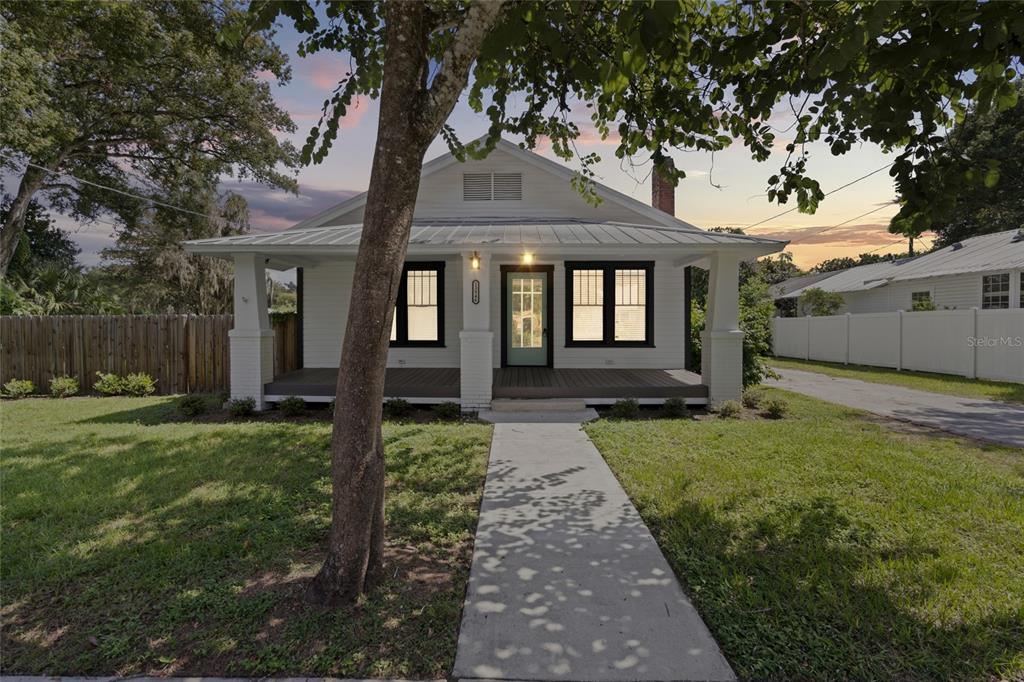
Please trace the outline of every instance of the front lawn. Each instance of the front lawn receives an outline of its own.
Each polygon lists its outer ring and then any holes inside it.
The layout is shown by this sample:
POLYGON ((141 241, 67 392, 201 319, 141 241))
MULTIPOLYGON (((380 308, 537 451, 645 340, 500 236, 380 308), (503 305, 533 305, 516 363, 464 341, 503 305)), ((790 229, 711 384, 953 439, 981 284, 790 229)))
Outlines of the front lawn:
POLYGON ((869 382, 902 386, 908 388, 969 398, 1019 403, 1024 403, 1024 384, 976 379, 970 379, 962 376, 910 371, 898 371, 894 369, 782 358, 767 358, 770 366, 783 370, 788 369, 816 372, 839 378, 855 379, 869 382))
POLYGON ((327 611, 312 608, 302 601, 303 586, 319 565, 329 522, 329 426, 328 422, 174 423, 171 398, 36 400, 0 403, 2 438, 2 668, 5 674, 316 676, 442 678, 451 670, 489 444, 490 427, 476 424, 386 424, 387 472, 387 580, 355 608, 327 611))
POLYGON ((774 389, 767 394, 787 399, 793 411, 785 420, 730 420, 598 421, 585 427, 637 506, 730 662, 742 678, 788 680, 983 680, 1024 678, 1024 451, 972 444, 953 438, 897 431, 860 412, 774 389))

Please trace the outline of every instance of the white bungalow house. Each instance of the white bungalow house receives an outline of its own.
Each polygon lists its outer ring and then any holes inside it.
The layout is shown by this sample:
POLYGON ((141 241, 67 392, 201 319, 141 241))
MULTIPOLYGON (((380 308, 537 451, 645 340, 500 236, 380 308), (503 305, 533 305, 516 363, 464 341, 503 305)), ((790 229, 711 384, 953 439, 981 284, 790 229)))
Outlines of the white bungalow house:
POLYGON ((969 309, 974 308, 985 310, 1024 308, 1024 283, 1021 278, 1024 267, 1024 229, 977 236, 917 257, 865 265, 834 272, 791 279, 773 286, 771 292, 776 301, 797 299, 811 287, 840 294, 844 302, 838 313, 877 313, 914 310, 915 304, 926 302, 941 310, 969 309))
MULTIPOLYGON (((738 329, 738 268, 740 261, 780 251, 786 243, 770 239, 706 232, 674 217, 674 189, 656 177, 652 191, 655 208, 599 184, 600 206, 591 206, 570 186, 571 170, 504 140, 486 159, 461 163, 448 153, 424 164, 405 270, 394 317, 385 394, 417 402, 460 401, 465 411, 489 407, 493 399, 568 398, 596 405, 627 397, 655 404, 676 396, 696 405, 740 397, 742 332, 738 329), (709 300, 700 374, 687 369, 689 326, 688 268, 694 266, 709 269, 709 300)), ((293 394, 312 402, 332 400, 350 295, 354 267, 366 197, 365 192, 279 233, 186 241, 185 250, 235 261, 234 327, 231 333, 231 396, 256 398, 259 408, 293 394), (273 375, 273 341, 264 294, 266 269, 298 269, 302 369, 278 377, 273 375)))

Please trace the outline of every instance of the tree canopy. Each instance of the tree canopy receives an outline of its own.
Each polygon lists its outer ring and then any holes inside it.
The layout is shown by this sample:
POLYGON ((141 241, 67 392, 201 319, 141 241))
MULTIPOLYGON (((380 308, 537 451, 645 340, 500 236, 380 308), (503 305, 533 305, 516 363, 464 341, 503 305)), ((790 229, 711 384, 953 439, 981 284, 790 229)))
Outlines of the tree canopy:
POLYGON ((85 0, 74 3, 54 1, 4 3, 0 12, 0 41, 4 46, 4 77, 0 81, 0 118, 2 125, 0 169, 18 174, 18 185, 0 242, 0 275, 9 264, 28 202, 39 193, 51 207, 87 219, 109 211, 124 224, 136 220, 150 207, 146 203, 96 186, 104 185, 136 193, 173 190, 181 185, 214 187, 227 174, 293 190, 296 181, 288 172, 298 157, 289 143, 279 141, 274 134, 295 130, 289 115, 274 103, 265 74, 284 82, 291 76, 284 53, 271 41, 271 32, 248 29, 245 14, 232 0, 129 3, 114 3, 85 0), (221 39, 223 31, 234 31, 237 39, 229 43, 221 39))
MULTIPOLYGON (((937 185, 947 187, 953 200, 947 211, 930 224, 937 237, 935 245, 941 247, 975 236, 1024 227, 1024 97, 1019 97, 1015 106, 1001 111, 991 110, 984 113, 970 111, 950 134, 942 157, 947 165, 937 181, 937 185), (966 185, 970 191, 957 190, 966 185)), ((1018 92, 1024 91, 1024 84, 1018 84, 1018 92)))

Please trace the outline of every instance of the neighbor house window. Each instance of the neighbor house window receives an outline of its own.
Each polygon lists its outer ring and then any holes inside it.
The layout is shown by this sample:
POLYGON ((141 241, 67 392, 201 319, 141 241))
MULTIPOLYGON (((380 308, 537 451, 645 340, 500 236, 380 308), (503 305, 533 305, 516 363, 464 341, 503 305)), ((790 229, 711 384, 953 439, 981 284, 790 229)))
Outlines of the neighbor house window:
POLYGON ((993 275, 984 275, 982 278, 982 309, 1004 309, 1010 307, 1010 273, 1002 273, 993 275))
POLYGON ((390 338, 392 346, 444 346, 444 262, 410 262, 405 265, 398 293, 390 338))
POLYGON ((568 346, 653 345, 653 262, 597 262, 566 262, 567 297, 566 340, 568 346))
POLYGON ((919 291, 911 293, 912 305, 912 310, 930 310, 934 308, 932 304, 931 293, 930 291, 919 291))

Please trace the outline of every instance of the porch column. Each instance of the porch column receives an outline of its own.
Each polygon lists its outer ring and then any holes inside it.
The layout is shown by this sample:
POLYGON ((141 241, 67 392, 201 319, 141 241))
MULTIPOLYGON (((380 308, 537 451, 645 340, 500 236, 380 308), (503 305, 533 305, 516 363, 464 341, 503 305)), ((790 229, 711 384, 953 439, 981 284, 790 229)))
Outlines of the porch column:
POLYGON ((255 399, 257 411, 265 409, 264 384, 272 380, 274 352, 273 339, 274 334, 270 322, 267 308, 264 257, 258 254, 235 254, 234 301, 234 325, 229 333, 230 343, 230 394, 232 399, 251 397, 255 399))
POLYGON ((705 330, 702 334, 701 370, 703 383, 709 387, 709 404, 714 405, 726 400, 740 400, 742 393, 742 351, 743 333, 739 328, 738 290, 740 256, 728 253, 719 253, 710 256, 707 305, 705 330))
POLYGON ((491 329, 490 308, 490 272, 491 260, 489 254, 478 254, 479 269, 473 269, 473 253, 463 253, 463 328, 460 332, 460 388, 461 405, 464 411, 488 409, 491 403, 493 370, 492 366, 494 333, 491 329))

